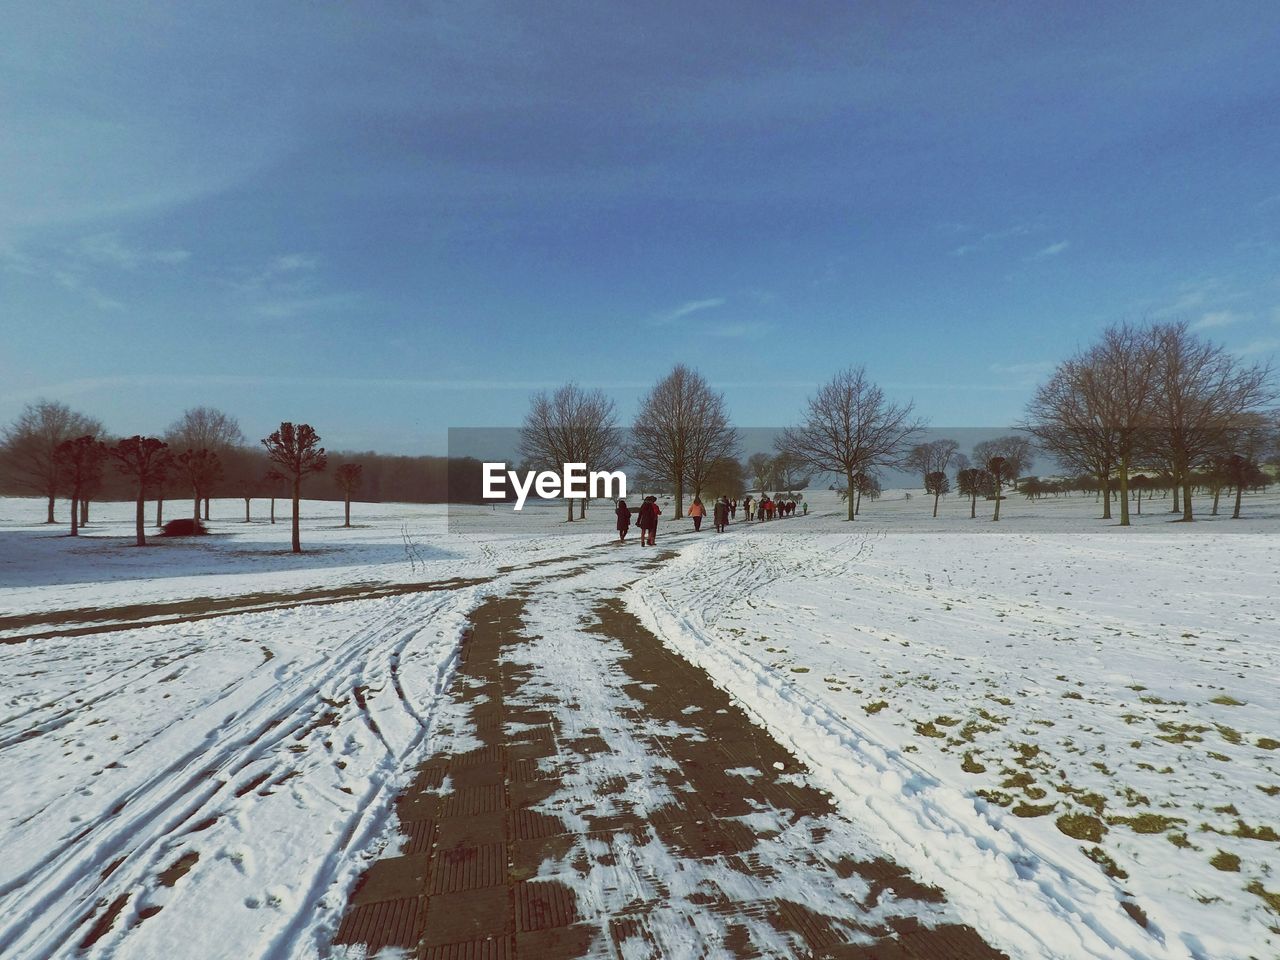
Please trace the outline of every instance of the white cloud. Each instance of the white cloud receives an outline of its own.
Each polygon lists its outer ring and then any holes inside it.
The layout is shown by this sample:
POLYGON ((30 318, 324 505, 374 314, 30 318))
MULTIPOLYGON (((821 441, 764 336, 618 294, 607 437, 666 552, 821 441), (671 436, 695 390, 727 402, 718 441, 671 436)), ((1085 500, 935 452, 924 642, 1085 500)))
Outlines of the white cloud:
POLYGON ((1039 260, 1057 256, 1066 250, 1070 245, 1069 241, 1063 240, 1044 247, 1025 259, 1032 260, 1039 260))
POLYGON ((82 237, 70 252, 75 256, 95 264, 112 266, 127 270, 134 270, 146 264, 175 265, 190 259, 190 252, 184 249, 141 249, 123 242, 117 233, 109 232, 82 237))
POLYGON ((1280 338, 1267 338, 1252 341, 1244 346, 1231 351, 1236 357, 1252 357, 1274 352, 1280 351, 1280 338))
POLYGON ((1226 310, 1205 313, 1202 318, 1192 325, 1192 329, 1201 330, 1223 328, 1240 322, 1246 318, 1241 314, 1226 310))
POLYGON ((718 297, 698 300, 687 301, 674 309, 650 318, 650 324, 655 325, 667 325, 697 312, 720 307, 726 302, 725 298, 718 297))

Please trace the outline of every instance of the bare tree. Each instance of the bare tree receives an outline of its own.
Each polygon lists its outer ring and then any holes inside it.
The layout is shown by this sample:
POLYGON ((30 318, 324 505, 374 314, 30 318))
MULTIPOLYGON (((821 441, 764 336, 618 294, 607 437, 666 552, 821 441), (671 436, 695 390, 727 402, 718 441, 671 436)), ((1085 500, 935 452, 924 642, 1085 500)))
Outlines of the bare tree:
POLYGON ((327 467, 327 456, 324 448, 319 446, 320 437, 310 425, 302 423, 296 425, 286 421, 281 423, 279 429, 261 441, 268 453, 269 459, 280 467, 283 474, 291 483, 292 501, 292 551, 300 554, 300 510, 301 486, 303 478, 312 473, 321 472, 327 467))
POLYGON ((103 425, 94 419, 74 411, 64 404, 45 399, 27 405, 17 419, 5 429, 0 437, 0 452, 6 472, 15 483, 47 499, 47 524, 55 523, 55 505, 61 484, 59 466, 55 455, 58 447, 64 441, 87 435, 102 435, 103 425))
POLYGON ((784 431, 777 441, 777 447, 816 471, 839 473, 845 477, 848 492, 847 520, 854 520, 858 508, 855 475, 861 473, 869 476, 875 466, 896 466, 906 445, 923 424, 912 416, 913 405, 890 403, 880 388, 867 379, 863 368, 849 368, 839 373, 810 400, 802 425, 784 431))
POLYGON ((676 520, 683 516, 683 498, 686 485, 691 487, 695 496, 699 496, 715 461, 734 454, 738 444, 738 433, 730 424, 722 395, 713 391, 701 375, 682 364, 678 365, 643 398, 632 432, 631 454, 636 463, 656 479, 671 483, 674 488, 676 520))
POLYGON ((957 471, 957 490, 963 495, 969 496, 971 500, 971 519, 976 518, 976 501, 978 496, 985 495, 991 484, 990 476, 984 469, 966 467, 957 471))
POLYGON ((761 451, 750 455, 747 459, 746 468, 749 476, 762 494, 769 488, 774 475, 773 458, 761 451))
POLYGON ((268 489, 270 500, 270 520, 271 524, 275 524, 276 520, 275 515, 275 502, 280 490, 286 479, 284 475, 273 469, 267 471, 263 479, 268 489))
POLYGON ((222 465, 217 453, 207 447, 198 449, 187 449, 177 456, 175 463, 177 472, 184 478, 191 487, 193 502, 193 520, 195 524, 195 530, 199 530, 201 500, 205 500, 205 516, 208 517, 208 505, 207 500, 212 487, 223 475, 222 465))
POLYGON ((80 503, 87 487, 94 478, 100 478, 101 463, 106 455, 106 446, 91 435, 85 435, 74 439, 64 440, 55 449, 54 461, 59 474, 70 496, 71 536, 78 536, 80 517, 80 503))
POLYGON ((110 450, 110 455, 116 462, 120 472, 133 480, 136 494, 136 544, 141 547, 146 545, 144 516, 145 496, 148 487, 161 485, 172 462, 167 444, 158 439, 135 435, 117 442, 110 450))
MULTIPOLYGON (((207 450, 221 460, 234 448, 244 443, 244 437, 237 420, 224 412, 208 407, 195 407, 188 410, 166 430, 166 438, 173 449, 184 449, 198 452, 207 450)), ((204 519, 209 520, 211 491, 204 491, 204 519)), ((198 509, 195 519, 199 520, 198 509)))
POLYGON ((1157 354, 1156 391, 1160 408, 1168 419, 1160 428, 1160 442, 1166 449, 1175 469, 1175 483, 1182 482, 1183 522, 1193 521, 1192 472, 1222 447, 1222 439, 1249 414, 1260 412, 1276 396, 1270 381, 1270 368, 1264 364, 1244 365, 1219 346, 1195 337, 1186 322, 1160 325, 1153 330, 1154 348, 1157 354))
POLYGON ((973 459, 984 467, 986 472, 990 474, 995 502, 993 520, 998 521, 1000 517, 1000 507, 1003 485, 1008 482, 1016 488, 1016 481, 1031 463, 1032 457, 1031 443, 1025 436, 1011 434, 978 443, 974 446, 973 459))
POLYGON ((932 494, 934 498, 933 509, 933 518, 937 516, 939 497, 949 490, 949 481, 946 472, 958 453, 959 444, 953 440, 944 438, 913 446, 904 461, 905 466, 918 472, 922 477, 926 493, 932 494))
MULTIPOLYGON (((614 404, 601 390, 585 390, 574 383, 569 383, 550 393, 540 392, 531 397, 531 405, 520 432, 519 449, 530 469, 557 470, 567 463, 584 463, 588 471, 616 469, 622 457, 622 451, 614 404)), ((572 500, 567 500, 567 523, 574 520, 572 500)), ((581 515, 585 515, 585 497, 580 505, 581 515)))
POLYGON ((352 496, 362 483, 363 475, 363 467, 357 463, 344 463, 335 470, 334 476, 337 484, 344 494, 344 527, 350 527, 350 507, 352 496))

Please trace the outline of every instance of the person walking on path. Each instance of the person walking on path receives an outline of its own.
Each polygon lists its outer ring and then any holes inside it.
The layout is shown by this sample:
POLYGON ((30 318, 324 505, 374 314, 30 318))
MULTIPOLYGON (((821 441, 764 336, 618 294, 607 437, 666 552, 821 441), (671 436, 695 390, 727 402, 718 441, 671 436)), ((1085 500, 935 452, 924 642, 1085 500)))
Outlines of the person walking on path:
POLYGON ((641 532, 641 545, 654 545, 656 536, 657 519, 661 512, 656 501, 656 497, 651 495, 645 498, 637 513, 637 524, 641 532))
POLYGON ((717 534, 725 532, 729 519, 731 507, 730 503, 726 497, 722 496, 714 505, 714 521, 717 534))
POLYGON ((736 512, 738 505, 737 499, 729 500, 729 511, 731 519, 736 518, 736 512))
POLYGON ((753 508, 753 501, 751 496, 747 495, 744 499, 743 504, 745 515, 745 520, 749 522, 753 517, 752 506, 753 508))
POLYGON ((702 521, 706 513, 705 507, 699 497, 695 497, 689 509, 689 515, 693 520, 695 533, 700 531, 702 521))
POLYGON ((807 516, 808 510, 809 508, 806 500, 802 505, 802 515, 807 516))
POLYGON ((617 529, 619 536, 619 542, 624 544, 631 522, 631 512, 625 500, 619 500, 616 507, 617 529))

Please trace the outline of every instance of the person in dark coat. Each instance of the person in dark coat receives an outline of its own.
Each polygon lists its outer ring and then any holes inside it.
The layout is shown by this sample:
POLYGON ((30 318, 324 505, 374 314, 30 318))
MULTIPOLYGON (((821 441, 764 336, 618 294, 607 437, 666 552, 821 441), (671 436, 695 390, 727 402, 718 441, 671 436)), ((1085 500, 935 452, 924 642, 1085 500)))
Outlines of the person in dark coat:
POLYGON ((727 497, 722 496, 714 505, 714 522, 716 530, 719 534, 725 532, 729 519, 731 507, 727 497))
POLYGON ((656 500, 656 496, 651 495, 645 498, 638 512, 638 525, 641 532, 641 545, 655 545, 657 519, 661 512, 656 500))
POLYGON ((619 542, 624 543, 631 524, 631 511, 624 500, 619 500, 616 507, 617 527, 619 535, 619 542))

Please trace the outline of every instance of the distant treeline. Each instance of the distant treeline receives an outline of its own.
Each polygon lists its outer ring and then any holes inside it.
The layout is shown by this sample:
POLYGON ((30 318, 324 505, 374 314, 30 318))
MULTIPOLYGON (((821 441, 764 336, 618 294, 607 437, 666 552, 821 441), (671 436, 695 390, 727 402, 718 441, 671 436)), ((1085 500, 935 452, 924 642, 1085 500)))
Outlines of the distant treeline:
MULTIPOLYGON (((302 491, 306 499, 343 501, 345 493, 339 482, 338 468, 347 463, 362 466, 361 483, 354 499, 366 502, 442 503, 450 502, 471 503, 481 502, 482 482, 481 462, 473 458, 452 458, 441 456, 403 456, 364 452, 328 453, 328 470, 307 477, 302 491)), ((213 498, 288 498, 288 488, 265 479, 272 468, 266 451, 234 446, 219 453, 223 475, 210 483, 206 493, 213 498)), ((135 482, 114 470, 102 470, 100 487, 94 491, 94 499, 101 501, 126 501, 135 499, 135 482)), ((29 496, 36 492, 14 473, 0 473, 0 495, 29 496)), ((160 489, 167 500, 191 499, 190 483, 176 475, 165 480, 160 489)), ((161 491, 152 490, 152 498, 161 491)))

